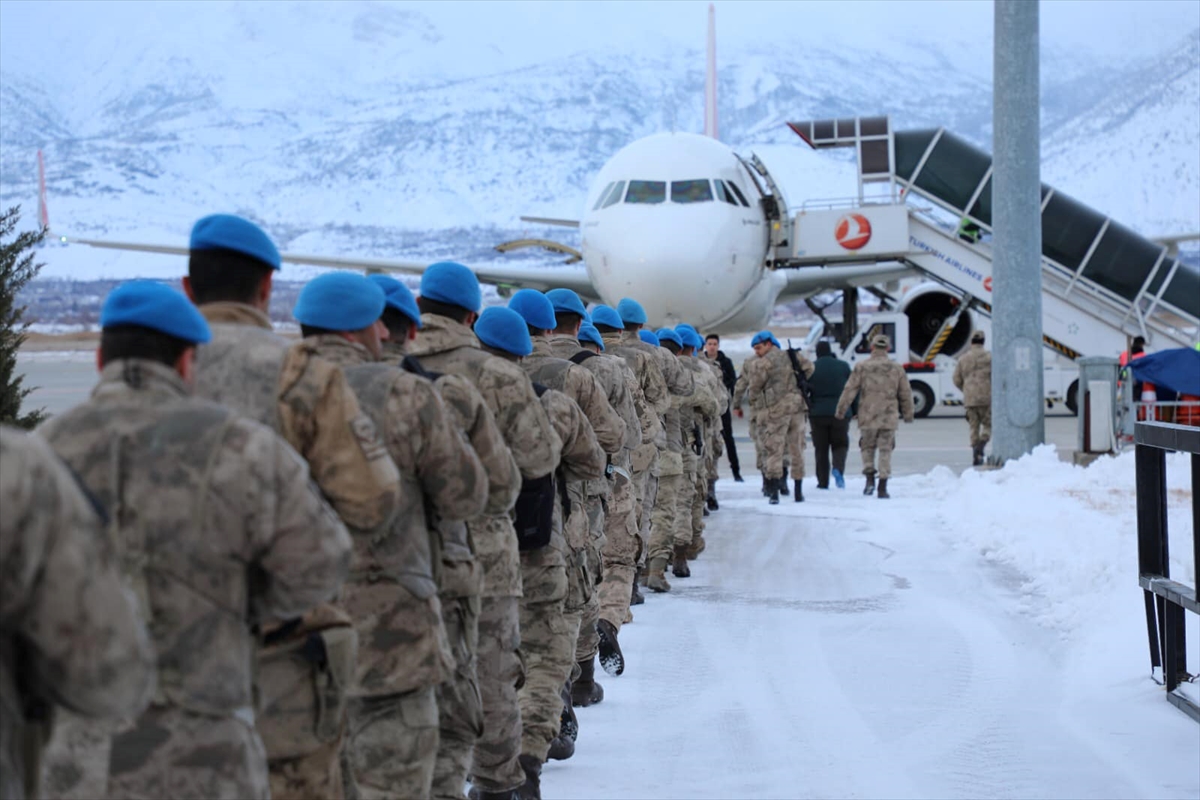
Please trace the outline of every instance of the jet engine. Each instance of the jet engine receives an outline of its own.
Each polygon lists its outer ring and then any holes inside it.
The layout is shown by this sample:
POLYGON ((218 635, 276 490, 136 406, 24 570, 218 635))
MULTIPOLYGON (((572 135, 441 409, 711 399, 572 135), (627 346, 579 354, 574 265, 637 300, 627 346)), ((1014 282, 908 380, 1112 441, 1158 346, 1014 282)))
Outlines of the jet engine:
MULTIPOLYGON (((945 322, 959 310, 962 300, 938 283, 926 282, 915 286, 904 294, 898 309, 908 317, 909 344, 912 351, 910 357, 914 360, 921 360, 941 330, 945 322)), ((967 310, 959 318, 939 353, 951 357, 956 357, 968 347, 971 335, 975 328, 975 321, 971 312, 967 310)))

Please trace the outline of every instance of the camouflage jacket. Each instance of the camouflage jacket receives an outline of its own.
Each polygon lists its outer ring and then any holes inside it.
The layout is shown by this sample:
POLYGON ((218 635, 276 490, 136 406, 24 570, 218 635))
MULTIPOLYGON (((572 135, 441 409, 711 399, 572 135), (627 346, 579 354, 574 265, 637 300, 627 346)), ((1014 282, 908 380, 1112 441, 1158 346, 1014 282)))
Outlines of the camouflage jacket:
POLYGON ((220 301, 199 307, 211 326, 213 341, 198 348, 195 363, 196 396, 220 403, 275 430, 304 457, 318 486, 346 524, 361 529, 373 529, 389 521, 398 503, 398 475, 369 417, 362 413, 339 368, 313 356, 310 344, 292 343, 272 331, 268 316, 248 305, 220 301))
MULTIPOLYGON (((636 429, 636 418, 627 421, 623 412, 633 415, 632 401, 626 393, 622 394, 623 408, 617 409, 611 403, 609 389, 624 391, 623 380, 618 373, 607 370, 602 380, 594 368, 590 369, 553 354, 551 343, 547 336, 534 336, 533 341, 533 353, 522 360, 520 366, 533 381, 564 393, 576 403, 592 425, 596 437, 605 452, 616 458, 626 446, 630 423, 636 429), (610 388, 604 380, 615 382, 616 386, 610 388)), ((589 358, 585 364, 597 359, 589 358)))
POLYGON ((710 371, 707 367, 699 363, 697 358, 689 355, 681 355, 676 358, 684 369, 692 374, 695 388, 687 404, 693 408, 696 423, 705 426, 709 426, 720 423, 719 402, 718 397, 723 396, 725 392, 717 387, 710 371))
POLYGON ((527 560, 542 565, 567 566, 574 562, 574 554, 586 548, 588 530, 581 486, 585 481, 603 479, 607 463, 607 459, 586 416, 575 402, 565 394, 550 388, 542 394, 540 399, 562 443, 562 457, 558 479, 567 481, 562 491, 556 492, 554 519, 554 533, 550 546, 525 553, 527 560), (564 495, 570 498, 571 509, 564 508, 563 500, 564 495), (568 513, 576 520, 567 520, 568 513))
MULTIPOLYGON (((470 381, 459 375, 448 373, 426 372, 414 358, 407 358, 403 343, 384 342, 384 361, 433 377, 435 389, 439 392, 457 427, 465 434, 486 472, 489 492, 482 516, 505 516, 513 507, 520 490, 522 479, 518 466, 482 396, 470 381)), ((442 568, 438 577, 440 594, 446 597, 464 597, 479 595, 480 577, 475 567, 474 549, 466 523, 443 518, 435 513, 431 515, 438 535, 442 568)))
POLYGON ((0 797, 39 797, 38 775, 25 775, 26 754, 40 747, 53 702, 86 716, 110 718, 135 717, 148 705, 155 687, 155 655, 133 595, 127 591, 99 515, 76 481, 41 438, 0 425, 0 597, 0 756, 0 797))
POLYGON ((219 717, 253 709, 254 628, 259 622, 294 618, 335 595, 348 571, 352 546, 345 528, 317 489, 302 458, 269 428, 239 416, 225 407, 192 397, 177 372, 156 362, 131 359, 110 362, 88 401, 48 421, 42 428, 47 439, 109 513, 108 534, 124 572, 134 588, 157 651, 159 700, 180 708, 219 717))
POLYGON ((991 385, 992 355, 982 344, 972 343, 969 352, 958 360, 953 376, 954 385, 964 393, 964 406, 969 407, 990 406, 992 397, 991 385))
MULTIPOLYGON (((483 397, 523 477, 532 479, 544 476, 553 470, 561 458, 561 443, 527 376, 518 365, 483 351, 478 340, 469 328, 442 315, 426 314, 422 316, 423 327, 407 349, 427 369, 461 376, 470 381, 483 397)), ((483 569, 482 595, 487 596, 521 596, 520 566, 516 535, 510 515, 506 513, 473 518, 468 525, 477 557, 483 569)))
POLYGON ((400 509, 388 530, 375 533, 354 533, 355 564, 339 601, 355 621, 360 643, 354 693, 361 695, 395 694, 440 684, 449 676, 453 663, 438 603, 434 556, 441 548, 426 516, 426 509, 453 523, 480 515, 487 498, 487 475, 430 381, 385 363, 374 362, 366 348, 336 335, 313 336, 317 355, 342 368, 362 408, 374 421, 400 474, 400 509))
POLYGON ((714 361, 702 354, 696 359, 697 363, 708 368, 714 381, 711 386, 718 403, 718 415, 722 415, 729 409, 729 393, 724 384, 721 367, 714 361))
POLYGON ((836 412, 837 416, 843 416, 857 395, 859 402, 857 417, 860 429, 896 429, 901 414, 906 422, 912 422, 914 411, 911 388, 903 366, 889 359, 883 351, 873 351, 869 358, 855 364, 850 377, 839 399, 836 412))
MULTIPOLYGON (((747 369, 748 379, 748 393, 752 407, 773 416, 797 413, 807 408, 796 382, 795 376, 788 355, 778 348, 772 348, 762 356, 758 357, 759 364, 753 369, 747 369)), ((806 375, 810 375, 815 367, 805 358, 802 364, 805 368, 806 375)))
MULTIPOLYGON (((629 334, 626 330, 613 333, 602 334, 606 354, 624 359, 635 375, 647 405, 661 418, 669 406, 671 394, 657 352, 659 348, 642 341, 636 334, 629 334)), ((680 373, 674 373, 674 377, 679 381, 682 377, 680 373)))
POLYGON ((744 401, 748 398, 750 377, 753 371, 761 366, 762 360, 756 356, 752 356, 744 361, 732 393, 731 402, 733 408, 740 409, 744 401))
MULTIPOLYGON (((662 425, 662 415, 670 405, 670 397, 656 360, 649 354, 621 343, 618 337, 612 336, 601 357, 618 364, 631 399, 639 431, 638 442, 629 449, 636 451, 640 450, 650 456, 656 453, 658 448, 665 446, 665 435, 662 425)), ((585 367, 596 359, 589 359, 583 363, 585 367)), ((596 367, 598 371, 604 362, 599 362, 596 367)), ((642 457, 641 462, 647 462, 647 457, 642 457)), ((637 470, 646 468, 645 464, 637 470)), ((638 340, 641 345, 649 346, 638 340)))

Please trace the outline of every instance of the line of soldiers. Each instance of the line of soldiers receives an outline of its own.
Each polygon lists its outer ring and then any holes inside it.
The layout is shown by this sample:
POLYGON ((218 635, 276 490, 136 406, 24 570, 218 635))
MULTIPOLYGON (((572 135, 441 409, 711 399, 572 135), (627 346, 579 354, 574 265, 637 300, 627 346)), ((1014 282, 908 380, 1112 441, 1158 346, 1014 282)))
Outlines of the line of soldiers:
MULTIPOLYGON (((733 404, 740 414, 742 404, 748 397, 751 408, 749 427, 756 451, 757 465, 763 476, 763 492, 773 506, 789 493, 788 476, 790 468, 794 482, 793 501, 803 502, 805 433, 810 409, 805 388, 817 367, 798 350, 784 350, 770 330, 762 330, 751 339, 755 355, 745 361, 733 392, 733 404)), ((873 337, 871 356, 853 366, 837 400, 834 418, 841 422, 853 407, 860 429, 860 449, 866 478, 863 494, 874 494, 878 477, 878 498, 889 499, 888 482, 898 420, 914 421, 912 390, 902 366, 888 358, 890 340, 885 334, 873 337)), ((828 488, 828 473, 819 468, 819 488, 828 488)), ((833 470, 840 482, 841 469, 833 470)))
POLYGON ((666 593, 666 566, 682 578, 705 547, 703 515, 709 475, 714 474, 727 395, 717 365, 695 356, 704 343, 691 326, 648 332, 644 310, 632 299, 587 310, 575 292, 521 290, 503 307, 484 309, 477 277, 461 263, 441 262, 423 272, 418 297, 388 276, 330 272, 306 284, 293 310, 303 338, 294 342, 273 331, 267 312, 280 253, 264 231, 239 216, 213 215, 195 223, 183 294, 157 282, 131 281, 113 290, 102 309, 98 383, 87 401, 47 422, 32 436, 2 431, 0 574, 0 780, 3 797, 462 798, 469 780, 471 798, 538 798, 544 761, 571 757, 579 725, 573 709, 603 701, 594 663, 616 676, 627 666, 618 637, 644 587, 666 593))

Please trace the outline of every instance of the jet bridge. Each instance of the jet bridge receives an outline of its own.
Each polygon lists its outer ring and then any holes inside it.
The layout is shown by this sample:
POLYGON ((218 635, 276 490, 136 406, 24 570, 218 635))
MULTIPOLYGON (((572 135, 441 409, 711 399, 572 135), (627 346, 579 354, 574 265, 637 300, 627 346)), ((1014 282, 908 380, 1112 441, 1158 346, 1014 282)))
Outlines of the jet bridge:
MULTIPOLYGON (((970 306, 990 315, 992 283, 992 161, 990 155, 944 129, 894 132, 887 116, 787 123, 812 148, 854 147, 858 156, 858 198, 806 204, 791 221, 790 230, 777 229, 772 237, 774 269, 900 261, 944 285, 970 306)), ((1046 345, 1073 359, 1083 355, 1113 355, 1126 349, 1128 337, 1143 335, 1155 349, 1193 345, 1200 325, 1200 271, 1181 262, 1171 247, 1155 243, 1050 186, 1041 185, 1043 326, 1046 345)))

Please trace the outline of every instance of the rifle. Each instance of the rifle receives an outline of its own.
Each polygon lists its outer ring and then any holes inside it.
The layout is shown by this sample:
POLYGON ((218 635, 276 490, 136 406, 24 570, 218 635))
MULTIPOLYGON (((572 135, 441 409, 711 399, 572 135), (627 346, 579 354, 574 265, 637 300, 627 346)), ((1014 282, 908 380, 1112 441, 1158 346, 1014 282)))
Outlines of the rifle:
POLYGON ((792 347, 792 344, 789 338, 787 352, 798 389, 805 400, 807 407, 812 408, 814 400, 814 392, 802 368, 796 355, 798 351, 792 347))

